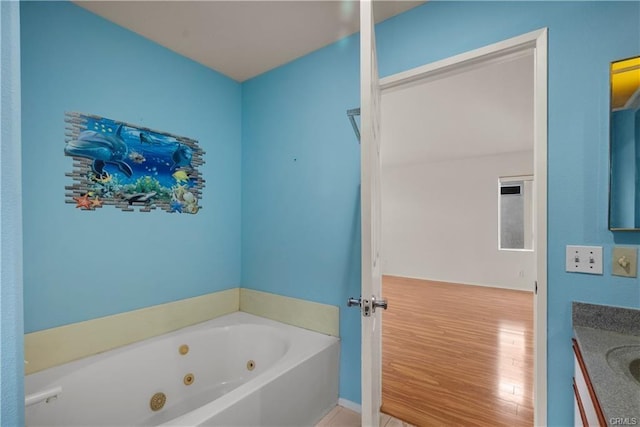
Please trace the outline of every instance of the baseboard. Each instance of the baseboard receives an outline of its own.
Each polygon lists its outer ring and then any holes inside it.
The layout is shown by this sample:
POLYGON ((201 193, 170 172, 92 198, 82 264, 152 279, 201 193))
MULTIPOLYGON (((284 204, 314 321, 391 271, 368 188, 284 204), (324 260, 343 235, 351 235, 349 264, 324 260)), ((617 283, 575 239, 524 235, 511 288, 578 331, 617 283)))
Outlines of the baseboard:
POLYGON ((394 277, 410 279, 436 282, 452 284, 472 286, 485 287, 502 289, 523 292, 533 292, 533 289, 526 289, 518 287, 509 286, 505 286, 500 284, 489 284, 473 282, 469 282, 454 280, 448 280, 419 277, 395 274, 383 274, 383 277, 394 277))
POLYGON ((346 399, 340 398, 338 400, 338 405, 356 412, 358 413, 362 413, 362 409, 361 405, 346 399))

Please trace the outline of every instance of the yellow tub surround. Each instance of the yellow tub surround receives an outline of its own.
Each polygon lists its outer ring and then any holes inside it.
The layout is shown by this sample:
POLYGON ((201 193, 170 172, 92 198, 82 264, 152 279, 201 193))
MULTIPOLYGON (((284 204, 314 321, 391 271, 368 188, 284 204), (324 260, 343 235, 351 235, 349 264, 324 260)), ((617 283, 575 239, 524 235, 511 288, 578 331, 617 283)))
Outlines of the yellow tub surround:
MULTIPOLYGON (((241 311, 317 332, 339 337, 339 308, 334 306, 241 288, 233 288, 226 290, 155 306, 30 333, 25 335, 25 374, 29 374, 173 331, 235 312, 241 311)), ((177 350, 182 354, 188 353, 189 349, 186 345, 177 350)))
POLYGON ((239 287, 200 296, 113 315, 31 333, 25 335, 25 374, 33 373, 55 366, 169 332, 237 311, 239 307, 239 287))
POLYGON ((335 306, 308 301, 249 289, 240 288, 240 310, 252 314, 306 329, 338 337, 339 333, 339 308, 335 306))

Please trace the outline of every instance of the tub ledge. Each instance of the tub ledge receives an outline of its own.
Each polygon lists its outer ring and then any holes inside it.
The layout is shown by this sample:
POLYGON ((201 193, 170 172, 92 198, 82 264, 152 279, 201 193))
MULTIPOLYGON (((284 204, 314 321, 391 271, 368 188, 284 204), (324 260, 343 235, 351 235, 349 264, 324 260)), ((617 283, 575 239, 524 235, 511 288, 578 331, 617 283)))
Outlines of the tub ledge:
POLYGON ((30 394, 25 397, 25 406, 27 407, 43 402, 49 403, 50 400, 55 399, 62 393, 62 387, 58 386, 53 388, 38 392, 30 394))

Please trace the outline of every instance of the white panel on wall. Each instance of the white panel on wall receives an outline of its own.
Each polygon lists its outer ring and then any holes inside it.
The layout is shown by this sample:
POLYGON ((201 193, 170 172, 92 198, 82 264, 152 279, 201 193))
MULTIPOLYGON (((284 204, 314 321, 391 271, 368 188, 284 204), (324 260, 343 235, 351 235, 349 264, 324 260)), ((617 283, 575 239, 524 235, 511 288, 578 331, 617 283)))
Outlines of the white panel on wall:
POLYGON ((498 249, 498 207, 497 184, 500 176, 532 174, 533 151, 472 158, 449 160, 433 163, 425 163, 382 167, 383 223, 383 274, 451 282, 525 290, 533 290, 534 274, 534 253, 527 251, 507 251, 498 249))

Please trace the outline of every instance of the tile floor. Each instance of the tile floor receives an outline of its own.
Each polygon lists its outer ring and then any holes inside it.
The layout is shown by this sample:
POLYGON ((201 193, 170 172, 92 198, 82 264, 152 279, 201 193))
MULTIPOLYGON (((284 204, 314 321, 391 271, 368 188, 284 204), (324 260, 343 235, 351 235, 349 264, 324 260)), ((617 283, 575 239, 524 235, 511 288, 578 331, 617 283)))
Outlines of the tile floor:
MULTIPOLYGON (((361 418, 360 414, 356 412, 338 405, 317 424, 316 427, 361 427, 361 418)), ((381 414, 380 421, 380 427, 415 427, 411 425, 385 414, 381 414)))

